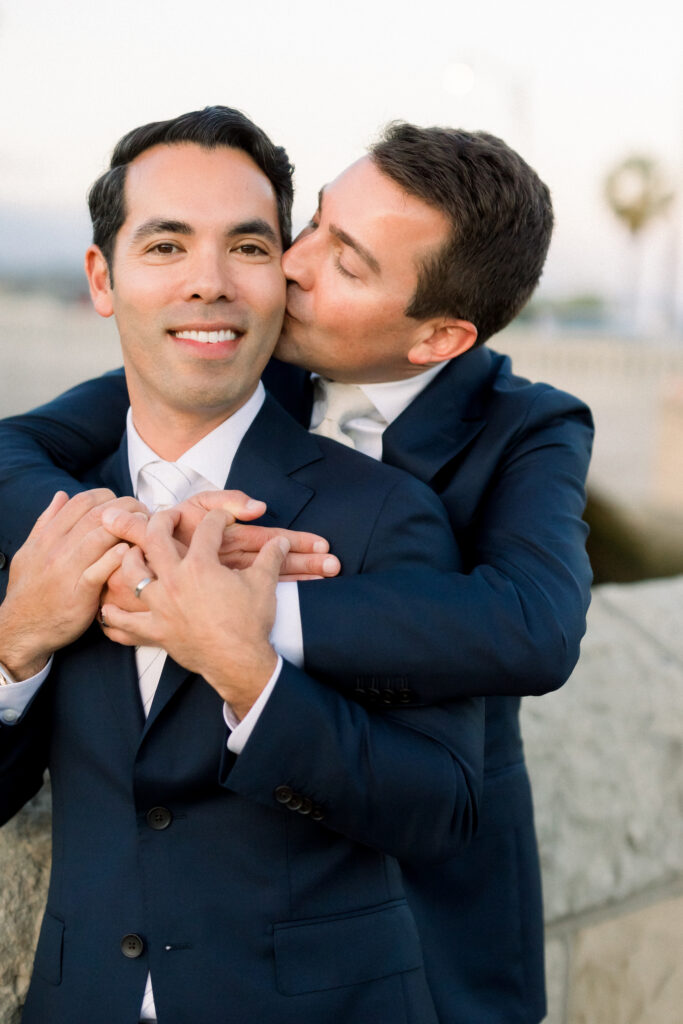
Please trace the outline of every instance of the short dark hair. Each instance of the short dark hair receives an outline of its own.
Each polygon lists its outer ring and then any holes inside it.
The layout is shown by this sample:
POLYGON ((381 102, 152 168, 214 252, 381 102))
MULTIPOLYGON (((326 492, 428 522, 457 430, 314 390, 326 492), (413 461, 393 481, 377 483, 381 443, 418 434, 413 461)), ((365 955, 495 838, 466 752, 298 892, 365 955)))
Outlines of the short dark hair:
POLYGON ((107 262, 111 279, 113 253, 116 236, 125 219, 125 182, 128 164, 145 151, 159 144, 193 143, 207 149, 214 149, 222 146, 241 150, 249 156, 269 179, 275 192, 281 236, 284 248, 291 244, 291 211, 293 199, 293 167, 284 148, 274 145, 265 133, 240 111, 223 106, 211 106, 164 121, 153 122, 130 131, 117 143, 111 158, 110 167, 91 187, 88 196, 94 243, 100 248, 107 262))
POLYGON ((549 190, 530 166, 500 139, 486 133, 434 127, 424 128, 402 122, 391 122, 368 152, 378 169, 405 190, 445 214, 451 227, 445 244, 421 261, 416 289, 405 314, 419 320, 441 315, 471 321, 477 328, 479 345, 509 323, 526 304, 541 275, 552 233, 553 215, 549 190))

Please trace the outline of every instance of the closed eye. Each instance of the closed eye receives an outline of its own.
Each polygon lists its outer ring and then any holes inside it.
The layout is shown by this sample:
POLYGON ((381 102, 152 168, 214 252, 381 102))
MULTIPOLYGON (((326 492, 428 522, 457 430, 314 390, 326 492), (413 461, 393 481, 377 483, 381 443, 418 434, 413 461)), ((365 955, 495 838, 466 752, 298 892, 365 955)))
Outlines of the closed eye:
POLYGON ((345 277, 351 279, 355 280, 359 279, 355 275, 351 273, 343 266, 337 257, 335 260, 335 267, 340 274, 345 277))

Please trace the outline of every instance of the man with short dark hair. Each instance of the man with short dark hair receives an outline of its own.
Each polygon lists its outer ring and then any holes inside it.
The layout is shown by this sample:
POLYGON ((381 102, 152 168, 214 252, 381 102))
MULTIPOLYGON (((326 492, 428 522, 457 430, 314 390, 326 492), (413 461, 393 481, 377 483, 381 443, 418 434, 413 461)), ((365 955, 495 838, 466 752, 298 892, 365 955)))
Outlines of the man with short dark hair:
MULTIPOLYGON (((263 378, 281 403, 315 431, 330 434, 427 482, 443 501, 465 554, 465 572, 350 577, 298 584, 306 666, 331 686, 383 717, 397 702, 416 709, 457 693, 487 695, 486 772, 480 829, 473 844, 448 863, 426 871, 403 865, 426 956, 428 977, 442 1024, 456 1022, 536 1024, 545 1014, 540 880, 530 794, 518 724, 519 697, 562 686, 576 661, 589 598, 590 570, 584 550, 583 487, 592 439, 591 417, 583 404, 559 391, 513 376, 509 361, 481 345, 520 311, 539 279, 551 235, 552 213, 548 191, 530 167, 501 141, 485 134, 398 124, 364 157, 322 190, 317 213, 282 260, 289 281, 286 322, 276 351, 280 359, 317 372, 316 378, 273 360, 263 378), (359 413, 354 407, 358 389, 371 405, 359 413)), ((14 456, 36 458, 36 436, 49 448, 55 422, 78 429, 95 396, 106 396, 116 425, 125 396, 116 377, 84 386, 30 418, 0 429, 14 456)), ((112 445, 104 423, 78 433, 98 436, 99 452, 112 445)), ((76 440, 78 459, 91 459, 91 445, 76 440)), ((132 521, 121 514, 117 527, 124 536, 132 521)))
MULTIPOLYGON (((37 791, 49 766, 53 789, 53 864, 49 894, 23 1019, 26 1024, 115 1024, 251 1021, 437 1024, 414 919, 407 905, 396 858, 433 860, 452 854, 473 833, 483 748, 483 706, 476 698, 376 717, 282 659, 269 640, 276 612, 275 587, 288 542, 273 538, 244 572, 236 573, 219 561, 232 507, 248 520, 267 508, 232 490, 205 516, 185 545, 175 539, 178 500, 237 481, 266 496, 273 527, 329 531, 348 572, 411 572, 426 559, 436 571, 459 565, 452 534, 437 498, 413 478, 303 430, 266 393, 258 378, 279 335, 285 301, 278 182, 272 166, 284 167, 284 197, 290 172, 285 157, 239 112, 211 108, 132 132, 115 151, 118 210, 102 240, 114 233, 109 256, 95 243, 86 253, 86 270, 96 311, 117 318, 131 405, 119 450, 86 473, 86 493, 57 494, 14 556, 0 618, 0 820, 5 821, 37 791), (95 620, 102 582, 115 570, 141 609, 131 614, 105 602, 101 630, 95 620), (121 544, 103 524, 127 510, 146 524, 141 548, 121 544)), ((4 548, 14 552, 28 530, 41 485, 29 482, 2 525, 4 548)))

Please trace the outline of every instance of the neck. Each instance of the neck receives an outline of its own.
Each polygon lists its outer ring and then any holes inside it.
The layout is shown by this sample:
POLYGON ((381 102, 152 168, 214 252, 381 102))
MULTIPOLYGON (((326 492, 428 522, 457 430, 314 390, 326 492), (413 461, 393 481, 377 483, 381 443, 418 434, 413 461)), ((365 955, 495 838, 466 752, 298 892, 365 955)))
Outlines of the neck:
POLYGON ((248 402, 258 388, 259 378, 255 380, 250 388, 234 395, 210 393, 197 388, 179 386, 173 390, 167 386, 159 388, 152 386, 124 361, 132 417, 136 430, 144 442, 164 461, 176 461, 186 452, 233 415, 248 402))
POLYGON ((236 412, 245 402, 241 403, 237 408, 216 410, 213 414, 207 410, 202 410, 201 416, 194 410, 173 410, 165 409, 160 413, 154 410, 148 402, 138 402, 131 393, 131 409, 134 426, 142 439, 162 460, 174 462, 236 412))

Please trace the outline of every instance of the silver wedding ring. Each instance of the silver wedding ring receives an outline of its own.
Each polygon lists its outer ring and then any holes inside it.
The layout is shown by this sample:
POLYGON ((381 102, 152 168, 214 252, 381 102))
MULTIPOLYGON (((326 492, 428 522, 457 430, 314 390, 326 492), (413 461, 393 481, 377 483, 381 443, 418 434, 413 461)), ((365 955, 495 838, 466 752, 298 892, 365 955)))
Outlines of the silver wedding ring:
POLYGON ((146 577, 139 582, 135 588, 135 596, 138 600, 141 594, 145 587, 156 579, 156 577, 146 577))

